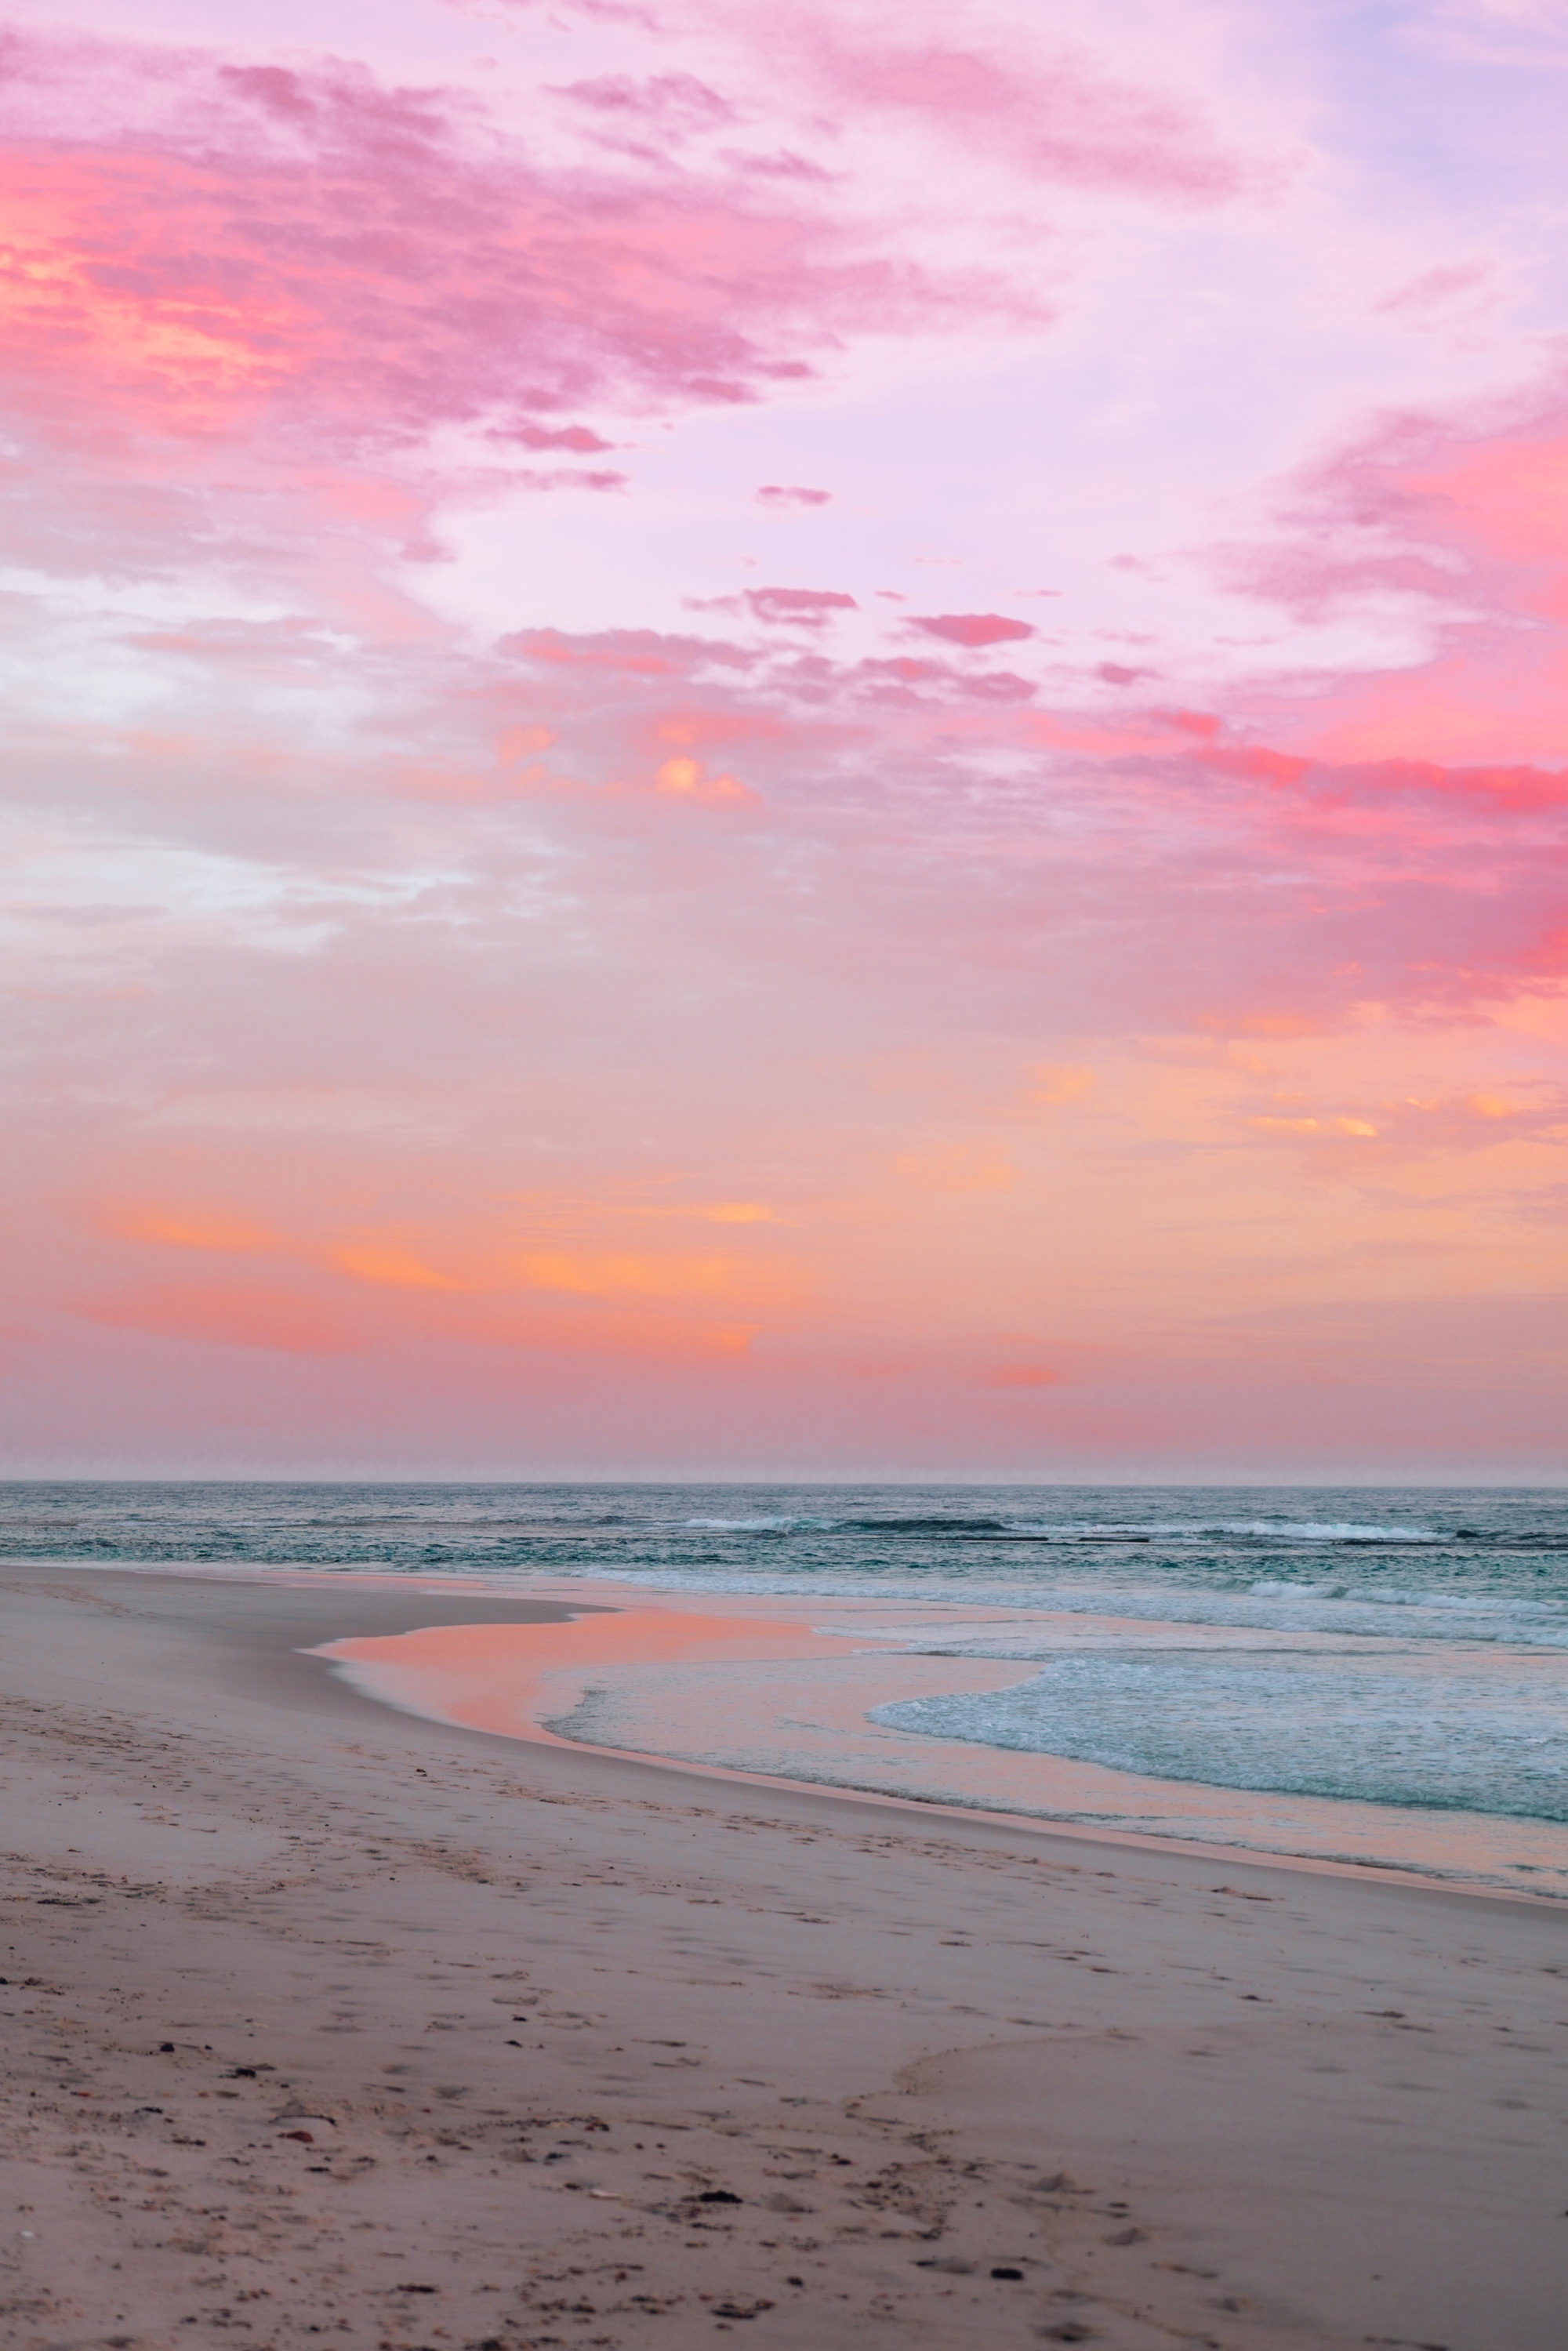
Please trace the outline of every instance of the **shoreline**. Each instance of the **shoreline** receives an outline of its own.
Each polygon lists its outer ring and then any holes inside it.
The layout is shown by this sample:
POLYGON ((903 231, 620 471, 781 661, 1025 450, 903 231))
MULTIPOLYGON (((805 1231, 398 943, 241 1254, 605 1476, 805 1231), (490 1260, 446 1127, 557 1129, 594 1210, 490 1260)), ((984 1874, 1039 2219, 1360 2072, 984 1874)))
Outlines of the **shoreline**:
MULTIPOLYGON (((328 1704, 333 1692, 347 1709, 393 1710, 484 1740, 515 1741, 624 1765, 632 1770, 765 1792, 785 1792, 932 1820, 947 1818, 1071 1843, 1156 1854, 1170 1852, 1207 1865, 1232 1853, 1253 1866, 1421 1887, 1433 1892, 1556 1907, 1555 1897, 1528 1889, 1467 1885, 1393 1864, 1310 1856, 1231 1844, 1207 1843, 1078 1823, 1023 1810, 1011 1811, 779 1774, 767 1774, 560 1736, 547 1727, 505 1731, 451 1718, 364 1687, 343 1672, 330 1644, 298 1649, 263 1632, 246 1675, 263 1681, 271 1696, 328 1704), (319 1664, 324 1672, 298 1671, 319 1664)), ((214 1574, 206 1564, 68 1563, 70 1573, 134 1574, 147 1579, 322 1592, 335 1574, 341 1587, 367 1587, 391 1602, 418 1592, 423 1597, 386 1613, 416 1616, 416 1623, 338 1636, 342 1641, 402 1637, 427 1629, 433 1613, 449 1613, 449 1621, 474 1624, 557 1622, 607 1612, 606 1604, 494 1593, 492 1587, 449 1577, 425 1584, 404 1573, 378 1575, 374 1571, 263 1568, 241 1562, 214 1574)), ((50 1573, 61 1562, 0 1562, 0 1589, 8 1569, 50 1573)))
MULTIPOLYGON (((602 1736, 568 1735, 539 1711, 539 1668, 513 1645, 493 1645, 462 1661, 455 1675, 440 1632, 412 1631, 392 1637, 349 1636, 314 1651, 347 1686, 370 1702, 489 1736, 615 1758, 624 1762, 760 1788, 809 1788, 856 1801, 940 1816, 949 1813, 1092 1844, 1148 1851, 1174 1850, 1197 1859, 1230 1853, 1289 1869, 1387 1878, 1481 1898, 1562 1906, 1568 1895, 1547 1889, 1482 1883, 1406 1861, 1343 1854, 1315 1855, 1226 1834, 1206 1838, 1077 1820, 1027 1802, 990 1802, 947 1792, 911 1793, 801 1770, 764 1772, 651 1747, 625 1748, 602 1736)), ((756 1655, 743 1636, 748 1624, 777 1631, 759 1612, 777 1604, 758 1602, 757 1619, 716 1617, 705 1607, 699 1623, 737 1632, 731 1666, 756 1655)), ((606 1584, 589 1587, 601 1597, 583 1605, 583 1614, 659 1614, 642 1592, 605 1599, 606 1584)), ((1025 1677, 1034 1668, 997 1662, 998 1687, 1025 1677)), ((896 1665, 907 1653, 882 1647, 867 1635, 868 1653, 896 1665)), ((563 1672, 574 1676, 587 1669, 587 1660, 568 1646, 563 1672)), ((706 1645, 695 1637, 675 1663, 704 1658, 706 1645)), ((843 1652, 850 1640, 835 1634, 817 1654, 843 1652)), ((697 1616, 695 1596, 681 1594, 678 1616, 697 1616)), ((644 1667, 649 1657, 632 1646, 622 1661, 644 1667)), ((949 1682, 957 1660, 944 1658, 939 1680, 949 1682)), ((812 1653, 801 1643, 793 1650, 791 1662, 812 1653)), ((1048 1755, 1038 1760, 1049 1768, 1060 1761, 1048 1755)))
MULTIPOLYGON (((1557 1906, 1568 1901, 1568 1887, 1503 1881, 1504 1867, 1543 1874, 1550 1838, 1563 1843, 1562 1825, 1494 1815, 1155 1779, 1053 1757, 878 1731, 859 1776, 841 1762, 842 1745, 866 1740, 869 1706, 907 1693, 916 1670, 930 1687, 1004 1687, 1033 1674, 1035 1663, 943 1654, 925 1659, 879 1630, 880 1604, 696 1593, 687 1588, 532 1576, 526 1589, 481 1579, 368 1570, 181 1563, 177 1569, 120 1562, 103 1569, 73 1564, 66 1571, 380 1596, 375 1624, 315 1647, 332 1677, 365 1698, 473 1731, 758 1787, 796 1787, 936 1816, 950 1813, 1084 1842, 1217 1856, 1228 1853, 1283 1867, 1384 1877, 1482 1897, 1557 1906), (850 1694, 799 1685, 833 1734, 820 1768, 756 1768, 741 1754, 720 1759, 694 1748, 693 1715, 712 1716, 717 1692, 699 1673, 668 1702, 621 1716, 643 1736, 635 1745, 611 1735, 615 1722, 565 1735, 589 1650, 570 1644, 550 1670, 557 1696, 540 1700, 535 1644, 480 1643, 483 1627, 612 1618, 647 1625, 653 1642, 591 1646, 592 1659, 622 1672, 622 1699, 639 1698, 655 1665, 665 1677, 723 1650, 723 1696, 771 1643, 796 1671, 825 1670, 855 1653, 895 1678, 850 1694), (666 1620, 693 1627, 686 1649, 656 1637, 666 1620), (455 1625, 468 1625, 473 1646, 455 1662, 448 1636, 455 1625), (1484 1850, 1486 1841, 1537 1855, 1524 1865, 1484 1850), (1139 1826, 1139 1795, 1171 1824, 1139 1826), (841 1621, 820 1639, 811 1628, 835 1612, 841 1621), (926 1785, 901 1789, 899 1774, 923 1772, 926 1785)), ((731 1709, 749 1716, 752 1698, 745 1692, 731 1709)))
POLYGON ((559 1624, 497 1596, 226 1578, 0 1569, 1 1683, 7 1795, 5 2187, 18 2226, 0 2246, 0 2298, 19 2346, 233 2343, 282 2351, 336 2329, 404 2351, 669 2343, 748 2325, 784 2351, 1079 2341, 1150 2351, 1177 2336, 1234 2351, 1393 2338, 1477 2351, 1556 2351, 1568 2265, 1554 2168, 1568 2112, 1568 1939, 1554 1905, 1208 1847, 1191 1852, 777 1781, 763 1782, 444 1726, 360 1698, 283 1641, 432 1616, 559 1624))

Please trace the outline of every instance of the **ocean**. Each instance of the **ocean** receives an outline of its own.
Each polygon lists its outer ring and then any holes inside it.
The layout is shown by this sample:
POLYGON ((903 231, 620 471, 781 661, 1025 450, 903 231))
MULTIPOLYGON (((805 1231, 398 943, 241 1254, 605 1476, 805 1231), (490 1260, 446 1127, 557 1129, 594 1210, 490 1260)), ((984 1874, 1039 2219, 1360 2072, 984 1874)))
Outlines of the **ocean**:
MULTIPOLYGON (((1416 1814, 1568 1824, 1568 1492, 1507 1490, 600 1485, 32 1483, 0 1486, 0 1556, 103 1565, 326 1569, 486 1579, 510 1589, 569 1583, 788 1602, 789 1614, 846 1630, 838 1605, 855 1602, 854 1628, 923 1658, 1005 1659, 1027 1668, 1003 1688, 942 1687, 928 1662, 921 1692, 868 1708, 866 1720, 941 1750, 1053 1757, 1140 1781, 1129 1819, 1148 1817, 1147 1782, 1254 1792, 1416 1814)), ((1512 1863, 1568 1889, 1566 1865, 1512 1863)), ((817 1756, 801 1776, 833 1777, 817 1756)))

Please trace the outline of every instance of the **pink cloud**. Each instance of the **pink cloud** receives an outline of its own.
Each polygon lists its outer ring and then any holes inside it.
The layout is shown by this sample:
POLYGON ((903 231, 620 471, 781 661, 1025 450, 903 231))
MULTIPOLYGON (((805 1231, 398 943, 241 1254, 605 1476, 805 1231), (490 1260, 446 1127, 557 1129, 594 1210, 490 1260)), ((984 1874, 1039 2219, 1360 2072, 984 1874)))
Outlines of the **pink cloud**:
POLYGON ((607 75, 560 87, 553 94, 597 115, 616 120, 630 120, 654 125, 665 138, 730 125, 736 120, 734 109, 719 95, 689 73, 668 73, 638 79, 623 75, 607 75))
POLYGON ((580 454, 596 454, 609 451, 615 445, 587 427, 580 425, 554 428, 529 422, 525 422, 504 428, 491 428, 489 438, 515 443, 532 451, 562 450, 580 454))
POLYGON ((1222 576, 1308 625, 1345 624, 1364 613, 1396 614, 1417 649, 1395 664, 1375 661, 1343 675, 1295 717, 1295 726, 1324 756, 1340 760, 1407 758, 1451 768, 1548 765, 1562 753, 1561 708, 1565 674, 1560 632, 1568 612, 1568 566, 1562 556, 1564 484, 1568 482, 1568 405, 1556 375, 1511 399, 1396 414, 1292 476, 1277 491, 1276 525, 1269 536, 1219 554, 1222 576))
POLYGON ((834 176, 821 165, 789 151, 781 151, 768 154, 726 152, 722 159, 730 168, 741 174, 789 181, 831 184, 834 176))
POLYGON ((1452 412, 1410 409, 1385 416, 1364 434, 1290 476, 1277 490, 1275 532, 1253 547, 1225 551, 1234 574, 1304 615, 1335 611, 1360 595, 1385 590, 1416 595, 1471 622, 1511 610, 1563 611, 1565 572, 1560 517, 1568 457, 1568 387, 1556 373, 1508 400, 1457 404, 1452 412))
POLYGON ((926 633, 967 648, 980 648, 1001 643, 1024 641, 1037 633, 1031 625, 992 613, 912 617, 910 625, 926 633))
POLYGON ((589 398, 741 403, 765 383, 809 374, 802 353, 849 323, 894 326, 993 299, 976 278, 945 287, 884 256, 853 257, 831 225, 758 204, 732 179, 671 191, 624 173, 591 188, 580 172, 552 177, 503 141, 476 141, 472 103, 441 92, 385 89, 361 68, 230 68, 201 54, 61 44, 18 37, 0 111, 0 172, 12 225, 11 329, 0 340, 39 430, 108 433, 142 423, 190 434, 273 429, 340 449, 390 442, 489 412, 528 446, 540 413, 589 398), (95 143, 79 135, 83 112, 110 118, 95 143))
POLYGON ((524 469, 508 477, 512 485, 534 490, 582 489, 596 492, 621 491, 628 486, 629 477, 623 473, 611 469, 594 470, 556 468, 548 470, 524 469))
POLYGON ((1216 137, 1192 109, 1152 88, 1103 72, 1086 60, 1061 55, 1045 66, 1019 53, 992 56, 979 48, 912 44, 853 45, 841 36, 821 42, 822 70, 840 103, 919 117, 967 144, 1000 147, 1030 176, 1067 184, 1134 193, 1161 202, 1212 204, 1231 200, 1259 181, 1258 168, 1216 137))
POLYGON ((765 621, 810 628, 821 628, 834 611, 856 609, 856 599, 845 592, 776 588, 766 588, 746 592, 746 601, 756 616, 765 621))
POLYGON ((633 677, 668 676, 685 680, 699 670, 714 667, 747 668, 757 657, 739 647, 716 641, 676 637, 653 631, 612 631, 580 636, 552 629, 521 632, 497 641, 497 655, 523 659, 549 670, 562 669, 618 674, 633 677))
POLYGON ((1484 262, 1442 265, 1422 273, 1374 304, 1375 311, 1386 315, 1405 313, 1421 314, 1445 308, 1458 297, 1470 294, 1488 282, 1492 274, 1484 262))
POLYGON ((340 1353, 356 1343, 349 1321, 319 1300, 276 1285, 209 1281, 145 1287, 80 1303, 77 1310, 95 1322, 212 1343, 307 1354, 340 1353))
POLYGON ((776 508, 822 507, 831 502, 832 494, 826 490, 808 487, 764 485, 756 492, 757 503, 776 508))

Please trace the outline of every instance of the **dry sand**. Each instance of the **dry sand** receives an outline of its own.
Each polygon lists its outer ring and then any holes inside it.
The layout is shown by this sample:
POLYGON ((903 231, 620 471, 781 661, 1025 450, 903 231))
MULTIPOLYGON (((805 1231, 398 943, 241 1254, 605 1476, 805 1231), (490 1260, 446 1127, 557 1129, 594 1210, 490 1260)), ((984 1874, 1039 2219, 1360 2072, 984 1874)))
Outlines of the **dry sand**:
POLYGON ((300 1647, 444 1622, 533 1622, 555 1611, 342 1578, 299 1583, 14 1567, 0 1571, 6 1892, 0 1954, 7 2151, 0 2164, 0 2334, 6 2345, 454 2346, 685 2346, 727 2331, 798 2351, 876 2345, 1407 2345, 1466 2351, 1563 2351, 1568 2329, 1568 1916, 1559 1907, 1216 1854, 1091 1842, 1025 1824, 724 1779, 441 1726, 375 1706, 300 1647))

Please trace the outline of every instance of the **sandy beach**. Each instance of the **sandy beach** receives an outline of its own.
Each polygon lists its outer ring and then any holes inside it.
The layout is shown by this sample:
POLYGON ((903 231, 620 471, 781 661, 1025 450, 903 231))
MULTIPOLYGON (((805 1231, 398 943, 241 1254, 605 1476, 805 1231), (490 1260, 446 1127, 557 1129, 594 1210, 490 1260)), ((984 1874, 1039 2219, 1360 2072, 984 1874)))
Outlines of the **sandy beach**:
POLYGON ((1383 2345, 1470 2351, 1560 2351, 1568 2297, 1568 1917, 1558 1904, 1460 1893, 1376 1874, 1071 1834, 1023 1822, 743 1780, 430 1721, 375 1702, 307 1649, 442 1625, 559 1624, 559 1605, 342 1578, 212 1577, 30 1567, 0 1570, 6 1878, 0 2005, 6 2034, 0 2329, 26 2350, 340 2340, 397 2350, 686 2343, 739 2330, 795 2351, 865 2344, 1383 2345))

